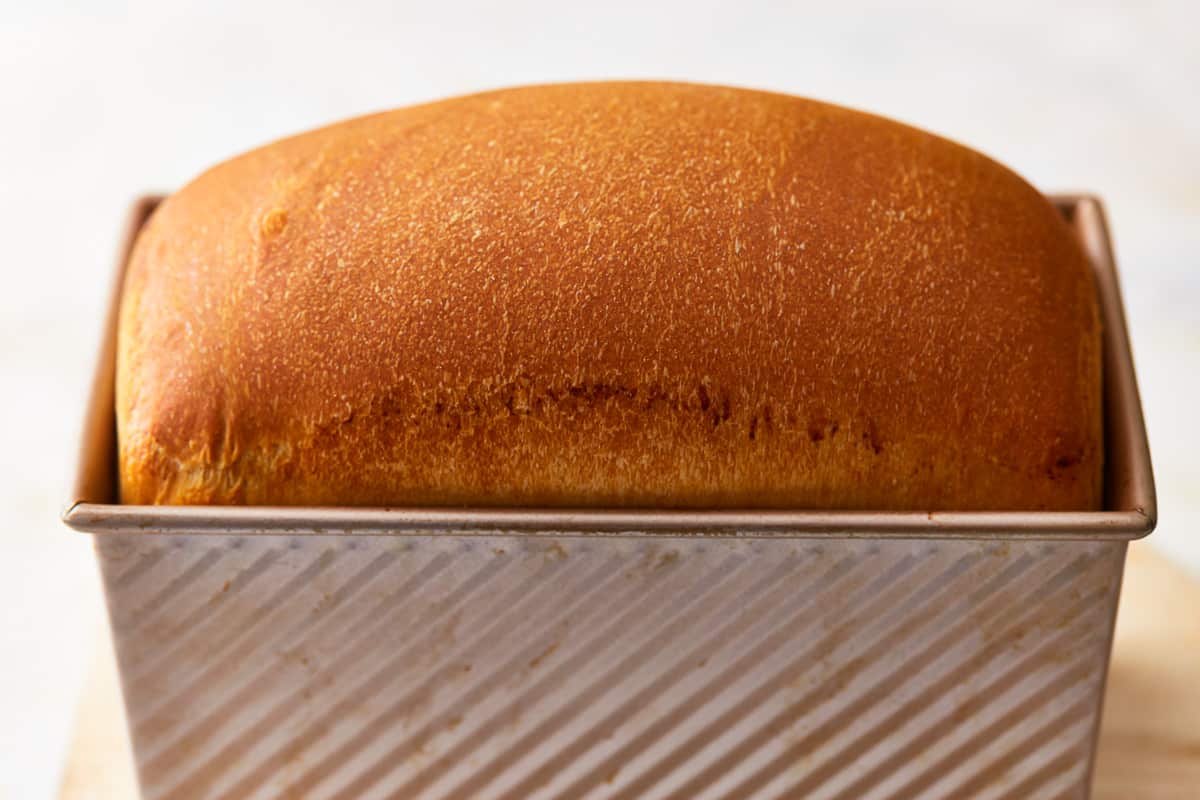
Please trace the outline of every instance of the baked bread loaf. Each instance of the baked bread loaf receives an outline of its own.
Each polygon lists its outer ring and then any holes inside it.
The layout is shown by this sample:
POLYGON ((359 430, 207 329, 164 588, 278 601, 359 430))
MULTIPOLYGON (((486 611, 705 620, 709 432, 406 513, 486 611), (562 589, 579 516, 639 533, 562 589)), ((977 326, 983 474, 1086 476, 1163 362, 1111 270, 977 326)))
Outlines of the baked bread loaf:
POLYGON ((120 313, 117 376, 120 488, 125 503, 885 509, 1094 509, 1101 501, 1100 323, 1090 269, 1069 229, 1049 202, 1016 175, 976 152, 892 121, 809 100, 755 91, 672 83, 597 83, 523 88, 464 97, 359 118, 277 142, 217 166, 165 201, 143 229, 128 267, 120 313))

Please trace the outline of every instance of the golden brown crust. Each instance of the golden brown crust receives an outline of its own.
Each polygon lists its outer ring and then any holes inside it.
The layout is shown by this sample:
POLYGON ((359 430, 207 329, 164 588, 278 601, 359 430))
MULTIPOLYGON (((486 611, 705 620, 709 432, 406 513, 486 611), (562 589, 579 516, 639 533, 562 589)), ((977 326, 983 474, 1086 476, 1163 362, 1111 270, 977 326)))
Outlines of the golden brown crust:
POLYGON ((1016 175, 973 151, 882 118, 782 95, 697 85, 609 83, 535 87, 475 95, 361 118, 282 141, 219 165, 167 200, 141 234, 128 270, 120 321, 117 394, 122 498, 129 503, 182 503, 860 508, 865 509, 1082 509, 1098 507, 1102 463, 1099 322, 1090 272, 1070 232, 1049 203, 1016 175))

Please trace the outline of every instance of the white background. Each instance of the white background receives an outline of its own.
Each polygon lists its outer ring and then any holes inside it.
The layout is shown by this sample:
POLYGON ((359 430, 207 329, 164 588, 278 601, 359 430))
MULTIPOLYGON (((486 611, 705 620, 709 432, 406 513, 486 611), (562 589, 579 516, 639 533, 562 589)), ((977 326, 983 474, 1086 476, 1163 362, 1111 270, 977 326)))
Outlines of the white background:
POLYGON ((139 192, 177 187, 205 167, 258 143, 350 115, 502 85, 587 78, 646 77, 688 79, 782 90, 879 112, 963 141, 1009 164, 1044 190, 1092 189, 1106 198, 1114 230, 1157 470, 1162 522, 1153 542, 1200 573, 1200 442, 1195 408, 1200 402, 1200 7, 1197 3, 1123 3, 1068 9, 1041 2, 891 4, 653 3, 497 3, 489 9, 449 3, 243 2, 61 4, 0 0, 0 491, 0 798, 52 798, 102 604, 87 539, 58 524, 118 230, 128 201, 139 192))

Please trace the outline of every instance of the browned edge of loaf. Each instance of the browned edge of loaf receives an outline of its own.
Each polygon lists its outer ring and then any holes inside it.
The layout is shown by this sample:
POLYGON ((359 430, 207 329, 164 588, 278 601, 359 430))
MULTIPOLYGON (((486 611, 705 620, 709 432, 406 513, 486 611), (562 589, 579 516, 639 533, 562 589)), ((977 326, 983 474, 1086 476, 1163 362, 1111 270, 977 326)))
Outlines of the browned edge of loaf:
POLYGON ((277 142, 214 167, 164 202, 136 241, 120 308, 117 396, 121 496, 125 503, 889 509, 1095 509, 1101 498, 1100 328, 1091 271, 1071 232, 1049 202, 1014 173, 970 149, 889 120, 805 99, 748 90, 676 83, 593 83, 502 90, 362 117, 277 142))

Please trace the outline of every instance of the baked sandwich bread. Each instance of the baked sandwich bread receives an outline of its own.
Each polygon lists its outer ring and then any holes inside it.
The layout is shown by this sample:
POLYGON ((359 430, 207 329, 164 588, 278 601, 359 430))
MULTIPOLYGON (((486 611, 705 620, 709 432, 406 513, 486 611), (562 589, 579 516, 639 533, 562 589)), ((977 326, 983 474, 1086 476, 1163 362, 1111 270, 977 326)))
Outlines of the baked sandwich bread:
POLYGON ((1056 208, 1017 175, 976 152, 896 122, 810 100, 756 91, 672 83, 594 83, 496 91, 362 117, 271 144, 214 167, 164 202, 144 227, 127 268, 119 321, 117 380, 120 491, 125 503, 883 509, 1095 509, 1101 501, 1102 436, 1099 315, 1089 265, 1056 208))

